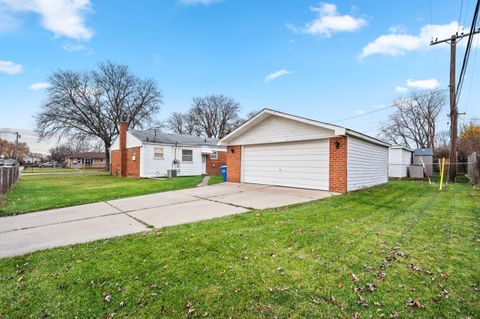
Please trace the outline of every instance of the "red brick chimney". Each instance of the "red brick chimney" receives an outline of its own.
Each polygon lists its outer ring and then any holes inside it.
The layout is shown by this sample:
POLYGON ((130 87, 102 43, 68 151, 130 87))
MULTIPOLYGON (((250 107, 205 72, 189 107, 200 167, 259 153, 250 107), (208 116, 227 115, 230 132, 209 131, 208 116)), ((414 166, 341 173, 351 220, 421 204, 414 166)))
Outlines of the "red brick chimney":
POLYGON ((127 162, 128 158, 127 156, 126 139, 126 135, 128 127, 128 123, 126 121, 124 117, 123 116, 120 122, 119 144, 120 150, 120 176, 123 177, 127 177, 127 162))

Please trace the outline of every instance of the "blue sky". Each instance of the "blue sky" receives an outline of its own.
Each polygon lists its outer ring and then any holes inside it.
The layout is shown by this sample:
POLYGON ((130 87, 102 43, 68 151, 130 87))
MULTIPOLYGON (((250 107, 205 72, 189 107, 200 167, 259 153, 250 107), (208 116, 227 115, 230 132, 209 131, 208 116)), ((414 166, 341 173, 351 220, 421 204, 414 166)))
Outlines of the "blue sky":
MULTIPOLYGON (((323 2, 303 0, 261 1, 233 0, 143 0, 135 1, 61 0, 55 1, 29 0, 0 0, 0 127, 33 128, 33 118, 45 96, 44 84, 50 72, 57 69, 86 70, 107 59, 130 66, 132 71, 141 76, 156 78, 164 96, 164 104, 158 119, 166 119, 172 111, 183 111, 189 108, 192 97, 213 94, 224 94, 239 100, 243 114, 266 107, 320 120, 330 122, 376 110, 391 104, 394 99, 418 88, 448 88, 448 44, 430 48, 428 44, 432 35, 443 37, 458 29, 458 22, 468 28, 475 1, 465 0, 460 15, 460 1, 449 0, 393 1, 341 1, 323 2)), ((480 118, 480 90, 474 89, 480 67, 475 51, 472 55, 459 109, 467 112, 466 118, 480 118)), ((380 121, 388 116, 390 109, 337 123, 370 134, 375 134, 380 121)), ((463 46, 458 49, 458 65, 463 57, 463 46)), ((446 127, 447 117, 441 116, 441 126, 446 127)))

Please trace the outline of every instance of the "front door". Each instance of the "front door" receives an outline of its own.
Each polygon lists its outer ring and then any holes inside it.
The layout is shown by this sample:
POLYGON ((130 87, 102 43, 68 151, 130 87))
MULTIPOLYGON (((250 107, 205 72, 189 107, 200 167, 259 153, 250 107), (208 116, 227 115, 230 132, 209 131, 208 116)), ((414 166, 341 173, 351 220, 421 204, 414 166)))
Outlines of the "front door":
POLYGON ((206 163, 207 155, 203 154, 202 155, 202 175, 206 175, 206 171, 207 171, 206 167, 206 163))

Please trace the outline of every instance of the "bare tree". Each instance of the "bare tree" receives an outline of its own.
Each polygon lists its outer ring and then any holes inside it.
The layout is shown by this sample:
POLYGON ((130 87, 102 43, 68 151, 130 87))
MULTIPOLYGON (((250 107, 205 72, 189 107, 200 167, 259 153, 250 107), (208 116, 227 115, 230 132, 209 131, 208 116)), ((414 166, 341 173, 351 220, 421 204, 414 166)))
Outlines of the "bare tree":
POLYGON ((195 128, 194 122, 189 120, 189 114, 184 114, 177 112, 173 112, 167 121, 167 127, 172 131, 177 134, 186 135, 195 135, 197 134, 195 128))
POLYGON ((99 138, 103 143, 105 153, 108 163, 109 157, 109 149, 119 132, 118 129, 120 120, 123 116, 132 128, 141 128, 151 123, 158 112, 162 103, 162 97, 155 81, 151 79, 141 79, 130 72, 128 66, 107 62, 98 64, 98 70, 83 72, 65 71, 61 70, 53 73, 48 79, 49 84, 47 101, 42 105, 42 110, 36 117, 36 130, 41 138, 50 137, 56 135, 65 135, 69 136, 82 135, 99 138))
POLYGON ((380 128, 381 136, 393 143, 404 145, 408 147, 413 146, 419 148, 423 148, 428 147, 435 148, 436 128, 437 119, 445 103, 446 99, 444 93, 438 89, 433 91, 419 92, 414 92, 407 98, 402 98, 395 101, 396 112, 392 114, 387 122, 382 124, 380 128))
POLYGON ((211 138, 221 138, 226 135, 242 122, 238 114, 241 108, 239 103, 233 99, 222 95, 213 95, 204 97, 197 97, 193 99, 191 110, 184 114, 174 112, 168 120, 169 128, 174 132, 180 134, 189 134, 203 136, 211 138))
POLYGON ((436 137, 436 147, 448 147, 450 144, 450 132, 446 130, 444 130, 437 133, 435 139, 436 137))

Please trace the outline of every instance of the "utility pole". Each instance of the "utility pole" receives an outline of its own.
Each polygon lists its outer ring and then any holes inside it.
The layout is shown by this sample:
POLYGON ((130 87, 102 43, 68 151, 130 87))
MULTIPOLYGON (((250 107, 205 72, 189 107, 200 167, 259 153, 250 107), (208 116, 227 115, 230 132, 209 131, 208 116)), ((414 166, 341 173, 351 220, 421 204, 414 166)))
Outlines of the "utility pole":
POLYGON ((18 163, 18 148, 19 140, 20 136, 18 132, 15 132, 16 137, 15 142, 15 161, 16 159, 18 163))
POLYGON ((458 133, 458 111, 456 101, 456 45, 462 38, 475 35, 474 34, 480 33, 480 30, 476 30, 470 33, 454 34, 449 38, 440 40, 436 39, 431 41, 430 45, 434 45, 442 43, 450 43, 450 81, 449 85, 450 103, 450 132, 451 142, 449 164, 449 182, 455 182, 457 170, 457 155, 458 133))

